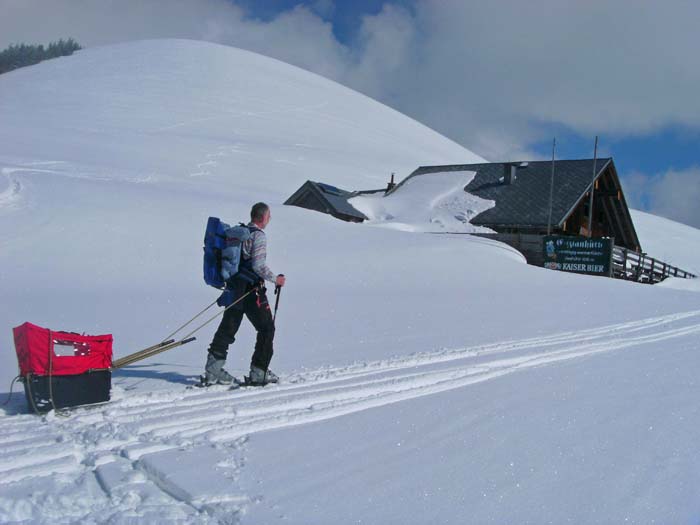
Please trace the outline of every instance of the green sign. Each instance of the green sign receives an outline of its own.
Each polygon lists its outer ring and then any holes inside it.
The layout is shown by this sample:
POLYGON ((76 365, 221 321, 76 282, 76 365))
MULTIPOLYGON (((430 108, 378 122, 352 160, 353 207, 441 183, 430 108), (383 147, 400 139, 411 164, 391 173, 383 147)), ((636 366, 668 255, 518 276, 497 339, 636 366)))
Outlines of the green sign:
POLYGON ((612 276, 612 260, 613 238, 596 238, 561 236, 545 236, 543 241, 544 259, 544 267, 550 269, 595 275, 612 276))

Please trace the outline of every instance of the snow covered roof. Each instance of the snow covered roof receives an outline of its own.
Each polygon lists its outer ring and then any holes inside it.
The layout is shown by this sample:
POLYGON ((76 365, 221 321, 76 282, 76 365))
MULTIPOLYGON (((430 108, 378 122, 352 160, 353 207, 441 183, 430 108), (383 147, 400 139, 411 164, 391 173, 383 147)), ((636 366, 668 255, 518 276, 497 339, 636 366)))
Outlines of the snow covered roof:
MULTIPOLYGON (((533 162, 490 163, 442 166, 424 166, 417 169, 391 192, 397 192, 409 178, 433 173, 451 171, 473 171, 477 174, 464 189, 468 192, 496 202, 496 206, 480 214, 473 222, 485 225, 547 225, 549 217, 549 197, 552 165, 551 161, 533 162), (504 183, 504 174, 510 165, 525 165, 518 169, 516 178, 509 184, 504 183)), ((552 223, 556 225, 562 223, 575 204, 591 185, 593 169, 593 159, 584 160, 564 160, 555 162, 555 174, 552 223)), ((600 175, 611 159, 606 158, 597 160, 597 176, 600 175)))
POLYGON ((368 192, 352 192, 338 188, 328 184, 307 180, 297 191, 284 202, 285 205, 292 205, 329 214, 340 219, 353 222, 362 222, 368 218, 348 203, 348 199, 360 193, 369 193, 382 190, 371 190, 368 192))
MULTIPOLYGON (((450 171, 473 171, 477 174, 465 188, 467 192, 487 200, 495 201, 495 206, 481 213, 471 220, 472 224, 498 229, 509 227, 516 228, 546 228, 549 220, 549 204, 552 169, 552 161, 529 161, 525 162, 487 163, 439 166, 422 166, 393 189, 389 194, 399 191, 404 184, 413 177, 450 171), (509 183, 505 182, 511 166, 518 166, 515 178, 509 183)), ((555 165, 552 214, 552 226, 561 227, 584 198, 591 187, 593 175, 593 159, 576 160, 556 160, 555 165)), ((639 242, 619 182, 612 158, 601 158, 596 161, 596 181, 606 172, 615 185, 614 196, 609 189, 598 197, 617 197, 619 191, 619 199, 610 199, 615 208, 614 219, 620 236, 624 238, 627 245, 638 246, 639 242)))
POLYGON ((490 229, 473 225, 470 220, 485 210, 494 206, 495 203, 463 191, 476 174, 472 171, 448 171, 441 173, 433 173, 428 177, 416 177, 406 181, 400 192, 387 194, 382 191, 372 195, 358 195, 347 201, 356 209, 368 217, 371 225, 405 231, 439 233, 494 233, 490 229))

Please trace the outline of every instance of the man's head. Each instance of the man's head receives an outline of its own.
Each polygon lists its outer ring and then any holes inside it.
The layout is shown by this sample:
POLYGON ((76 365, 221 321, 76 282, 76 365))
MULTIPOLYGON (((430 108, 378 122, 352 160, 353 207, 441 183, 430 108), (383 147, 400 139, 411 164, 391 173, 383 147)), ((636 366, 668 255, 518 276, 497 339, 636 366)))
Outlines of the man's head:
POLYGON ((258 202, 252 206, 250 214, 251 222, 252 222, 261 229, 263 229, 267 226, 269 222, 271 217, 270 213, 270 209, 268 205, 262 202, 258 202))

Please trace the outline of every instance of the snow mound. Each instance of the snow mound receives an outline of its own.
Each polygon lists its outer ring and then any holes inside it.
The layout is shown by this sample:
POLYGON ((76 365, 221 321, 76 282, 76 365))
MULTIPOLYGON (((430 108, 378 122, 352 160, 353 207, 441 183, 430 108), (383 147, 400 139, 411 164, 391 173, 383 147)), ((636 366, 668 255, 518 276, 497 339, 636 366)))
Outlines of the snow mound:
MULTIPOLYGON (((636 210, 630 210, 635 227, 643 249, 650 256, 695 274, 700 275, 700 230, 690 226, 676 222, 672 220, 636 210)), ((694 287, 691 283, 676 283, 685 289, 694 287)))
MULTIPOLYGON (((316 171, 322 181, 343 187, 382 187, 392 172, 411 173, 418 165, 435 162, 479 162, 483 159, 423 125, 367 97, 327 79, 282 62, 247 51, 211 43, 183 40, 152 40, 82 50, 73 54, 0 76, 0 167, 25 168, 27 163, 50 162, 41 166, 62 175, 104 181, 129 181, 147 184, 172 183, 221 192, 248 190, 276 195, 276 201, 283 201, 316 171)), ((0 205, 17 202, 19 197, 5 180, 0 187, 0 205)))
POLYGON ((486 228, 475 226, 469 222, 472 218, 495 205, 495 201, 488 201, 463 191, 475 176, 475 172, 467 171, 433 173, 428 175, 411 177, 386 196, 382 193, 356 196, 349 201, 352 206, 366 215, 370 220, 369 224, 399 230, 415 232, 435 232, 466 233, 491 232, 486 228))

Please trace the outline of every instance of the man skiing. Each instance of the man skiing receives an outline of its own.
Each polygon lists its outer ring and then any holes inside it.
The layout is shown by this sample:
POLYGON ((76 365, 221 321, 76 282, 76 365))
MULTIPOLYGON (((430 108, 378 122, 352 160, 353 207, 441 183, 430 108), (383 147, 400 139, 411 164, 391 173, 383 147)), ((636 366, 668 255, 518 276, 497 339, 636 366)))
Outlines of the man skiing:
POLYGON ((277 382, 279 377, 268 368, 273 354, 274 324, 264 285, 264 280, 272 283, 281 288, 285 283, 285 275, 275 275, 266 265, 267 242, 264 230, 271 220, 270 208, 267 204, 260 202, 253 205, 250 214, 251 221, 247 226, 252 235, 243 243, 239 272, 231 278, 227 284, 234 292, 235 297, 239 298, 251 291, 240 303, 226 310, 210 345, 203 380, 206 385, 215 384, 232 384, 235 379, 223 367, 227 357, 228 348, 234 341, 244 315, 248 318, 257 331, 256 343, 250 366, 249 383, 255 385, 263 385, 277 382))

